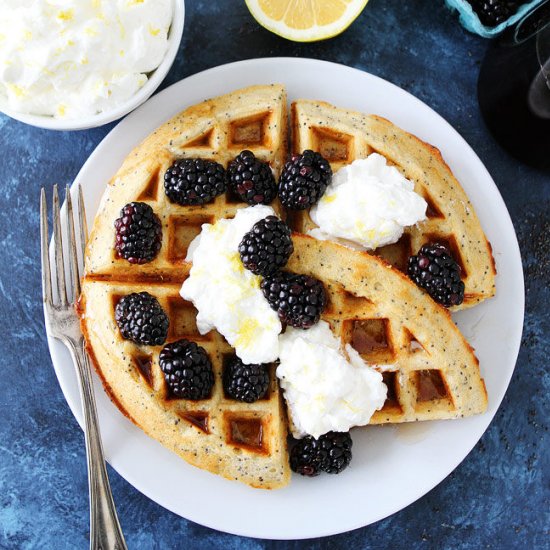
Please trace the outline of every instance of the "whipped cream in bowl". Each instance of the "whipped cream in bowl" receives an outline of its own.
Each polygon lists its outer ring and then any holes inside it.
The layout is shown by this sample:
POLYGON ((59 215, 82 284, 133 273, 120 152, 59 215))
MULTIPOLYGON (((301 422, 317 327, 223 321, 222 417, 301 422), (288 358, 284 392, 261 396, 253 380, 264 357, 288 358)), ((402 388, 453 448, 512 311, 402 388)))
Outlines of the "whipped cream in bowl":
POLYGON ((358 159, 337 171, 320 201, 311 208, 310 217, 319 226, 309 231, 310 235, 322 240, 333 240, 359 250, 373 250, 379 247, 397 242, 406 228, 426 219, 427 202, 421 196, 414 192, 414 184, 403 176, 394 166, 389 166, 383 156, 374 152, 364 159, 358 159))
POLYGON ((40 0, 8 0, 0 4, 0 20, 4 21, 0 34, 0 110, 13 118, 38 127, 63 130, 81 129, 99 126, 122 117, 148 99, 164 79, 176 56, 183 32, 184 3, 177 0, 59 0, 44 2, 40 0))

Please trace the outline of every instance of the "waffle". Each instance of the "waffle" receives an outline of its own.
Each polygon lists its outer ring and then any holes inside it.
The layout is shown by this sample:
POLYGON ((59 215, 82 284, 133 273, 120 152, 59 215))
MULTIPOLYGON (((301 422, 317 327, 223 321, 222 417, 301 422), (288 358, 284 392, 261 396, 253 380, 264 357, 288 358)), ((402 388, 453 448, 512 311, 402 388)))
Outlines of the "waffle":
MULTIPOLYGON (((237 209, 246 206, 228 193, 216 198, 211 204, 185 207, 169 203, 163 189, 163 174, 175 158, 198 157, 219 161, 224 166, 243 149, 251 149, 257 157, 269 162, 278 177, 286 156, 286 98, 283 86, 255 86, 193 106, 164 124, 131 152, 105 191, 87 247, 81 300, 82 328, 91 358, 111 399, 124 414, 151 436, 195 466, 256 487, 272 489, 286 485, 290 478, 286 443, 287 419, 273 365, 270 369, 270 386, 266 397, 250 405, 225 398, 222 383, 222 371, 235 352, 215 330, 201 336, 196 326, 196 309, 178 295, 182 283, 189 274, 190 264, 184 262, 188 246, 203 224, 234 215, 237 209), (145 290, 156 297, 171 321, 167 342, 186 337, 205 348, 213 364, 215 382, 211 399, 197 401, 171 398, 157 360, 161 347, 140 346, 122 338, 114 319, 114 307, 122 295, 145 290), (137 266, 115 257, 113 223, 123 206, 132 200, 149 203, 162 222, 163 238, 160 254, 151 262, 137 266)), ((475 356, 446 312, 397 270, 375 256, 295 233, 293 237, 295 251, 287 268, 316 276, 326 284, 330 302, 323 316, 344 343, 351 343, 368 363, 384 366, 383 377, 388 386, 388 398, 382 410, 374 414, 372 424, 450 418, 482 412, 486 406, 486 393, 475 356)))
MULTIPOLYGON (((415 184, 415 191, 424 197, 428 205, 427 220, 407 229, 401 239, 397 243, 379 248, 374 252, 405 273, 407 260, 411 254, 416 254, 422 245, 430 241, 436 241, 446 244, 461 267, 463 281, 465 285, 465 296, 462 304, 450 309, 461 309, 470 307, 494 295, 496 271, 490 245, 485 236, 474 210, 465 193, 436 148, 399 128, 387 120, 377 116, 358 113, 337 108, 327 103, 300 99, 291 105, 292 151, 298 153, 308 148, 317 151, 329 160, 334 171, 358 158, 364 158, 374 152, 381 154, 405 176, 415 184)), ((305 233, 316 227, 307 211, 292 213, 287 221, 295 231, 305 233)))
POLYGON ((285 90, 281 85, 251 87, 191 107, 161 126, 129 155, 107 188, 94 223, 86 251, 85 270, 81 300, 82 326, 90 355, 109 395, 121 411, 148 434, 195 466, 256 487, 271 489, 285 486, 290 479, 286 442, 287 433, 285 412, 272 367, 270 387, 266 397, 251 404, 225 399, 220 377, 225 363, 234 352, 220 335, 213 331, 202 337, 195 324, 196 310, 179 296, 180 285, 188 274, 190 265, 184 262, 188 245, 199 232, 202 224, 223 217, 232 217, 243 204, 227 193, 216 198, 213 203, 200 206, 180 206, 168 202, 163 189, 163 174, 175 158, 196 157, 215 160, 224 166, 244 149, 252 150, 257 157, 269 162, 277 178, 287 152, 286 134, 287 120, 285 90), (170 398, 157 360, 161 347, 138 346, 122 338, 114 320, 114 307, 120 296, 145 290, 155 296, 170 318, 168 342, 183 338, 195 341, 205 348, 213 364, 215 383, 210 399, 198 401, 170 398), (161 220, 163 228, 162 249, 152 262, 137 266, 115 257, 113 223, 126 203, 137 200, 149 203, 161 220))
POLYGON ((293 234, 294 252, 288 263, 288 269, 313 276, 323 281, 329 297, 328 304, 322 316, 344 345, 351 344, 367 363, 380 370, 388 389, 387 399, 382 409, 374 413, 370 424, 400 423, 409 421, 459 418, 483 412, 487 405, 487 396, 484 383, 480 376, 478 361, 472 349, 453 322, 447 310, 434 302, 406 276, 383 260, 364 252, 358 252, 329 241, 320 241, 305 235, 293 234))

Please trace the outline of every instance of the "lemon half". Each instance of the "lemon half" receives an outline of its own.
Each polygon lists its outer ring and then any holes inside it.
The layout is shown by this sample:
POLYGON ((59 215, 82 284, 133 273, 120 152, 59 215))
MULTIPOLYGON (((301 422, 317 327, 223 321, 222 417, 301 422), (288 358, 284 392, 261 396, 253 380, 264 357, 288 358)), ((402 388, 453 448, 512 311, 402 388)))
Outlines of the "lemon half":
POLYGON ((366 6, 368 0, 245 0, 249 10, 259 24, 276 34, 292 41, 305 42, 319 41, 333 37, 341 33, 353 22, 366 6))

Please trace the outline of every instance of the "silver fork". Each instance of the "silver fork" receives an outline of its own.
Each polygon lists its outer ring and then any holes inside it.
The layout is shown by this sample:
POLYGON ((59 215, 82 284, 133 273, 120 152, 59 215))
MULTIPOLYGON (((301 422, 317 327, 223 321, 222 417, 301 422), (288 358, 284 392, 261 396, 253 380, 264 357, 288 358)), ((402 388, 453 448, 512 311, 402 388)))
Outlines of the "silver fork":
POLYGON ((46 195, 43 187, 41 191, 41 236, 42 282, 46 329, 48 334, 64 343, 69 350, 77 369, 84 415, 89 487, 90 517, 90 549, 95 550, 126 550, 127 548, 116 512, 107 473, 100 434, 89 360, 85 348, 84 341, 76 308, 76 303, 80 294, 80 266, 83 261, 85 244, 87 239, 87 229, 82 191, 79 185, 76 218, 79 227, 80 263, 78 256, 78 249, 70 190, 66 186, 66 204, 65 229, 69 240, 68 251, 69 266, 68 273, 69 285, 66 278, 63 247, 62 226, 58 190, 55 184, 53 192, 53 238, 55 250, 54 278, 57 291, 57 298, 53 293, 48 243, 48 225, 46 195))

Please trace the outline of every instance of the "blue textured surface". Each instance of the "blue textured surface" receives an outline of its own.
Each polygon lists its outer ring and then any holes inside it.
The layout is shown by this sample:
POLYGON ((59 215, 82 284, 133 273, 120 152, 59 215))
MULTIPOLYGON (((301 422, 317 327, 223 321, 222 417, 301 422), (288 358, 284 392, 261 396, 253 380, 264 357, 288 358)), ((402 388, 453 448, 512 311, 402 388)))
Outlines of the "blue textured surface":
MULTIPOLYGON (((345 34, 327 42, 305 45, 289 43, 258 27, 242 2, 227 0, 216 2, 189 0, 186 31, 180 54, 165 84, 218 64, 253 57, 285 55, 322 58, 361 68, 391 81, 416 95, 447 119, 475 149, 497 182, 518 232, 526 276, 527 304, 523 344, 515 374, 501 408, 482 440, 456 471, 426 496, 396 515, 369 527, 325 539, 285 543, 245 539, 213 531, 177 517, 148 500, 110 469, 114 495, 129 548, 254 549, 281 547, 290 548, 496 548, 549 548, 550 520, 548 409, 549 378, 549 247, 550 177, 515 162, 497 146, 482 124, 476 100, 476 78, 487 42, 464 31, 443 3, 420 0, 371 0, 365 11, 345 34)), ((0 386, 0 549, 88 547, 88 499, 83 435, 64 400, 53 371, 46 344, 40 299, 38 192, 41 185, 70 182, 110 127, 76 133, 60 133, 38 130, 0 116, 0 178, 3 202, 0 212, 0 329, 3 339, 2 382, 0 386)), ((377 498, 365 488, 365 498, 377 498)))

